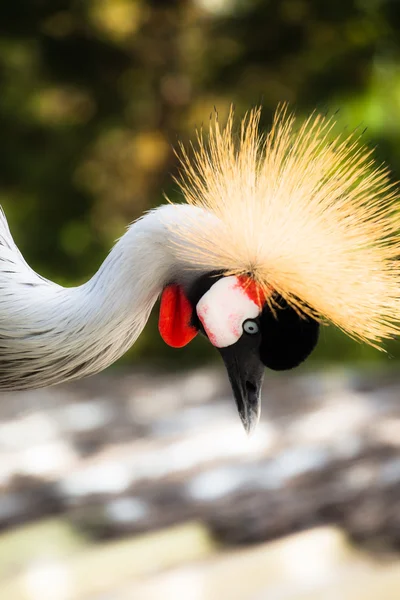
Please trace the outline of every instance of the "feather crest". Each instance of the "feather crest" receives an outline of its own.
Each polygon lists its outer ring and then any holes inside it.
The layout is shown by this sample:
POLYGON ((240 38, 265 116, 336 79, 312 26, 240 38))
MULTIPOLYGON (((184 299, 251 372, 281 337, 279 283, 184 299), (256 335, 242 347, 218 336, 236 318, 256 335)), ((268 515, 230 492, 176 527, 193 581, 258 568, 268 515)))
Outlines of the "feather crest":
POLYGON ((216 118, 211 124, 208 136, 199 131, 196 145, 191 148, 192 157, 181 145, 180 159, 182 170, 179 182, 187 202, 214 215, 219 226, 214 227, 206 220, 193 218, 175 232, 185 259, 192 266, 226 270, 230 274, 250 274, 268 294, 272 287, 297 311, 331 322, 352 336, 379 347, 380 341, 399 334, 400 298, 400 247, 398 203, 399 193, 390 181, 388 168, 376 164, 371 150, 364 146, 356 133, 337 137, 333 136, 334 120, 317 114, 312 115, 298 128, 296 117, 283 106, 277 110, 270 132, 266 136, 259 133, 260 109, 252 110, 242 121, 239 136, 234 135, 234 116, 232 110, 225 127, 221 127, 216 118))

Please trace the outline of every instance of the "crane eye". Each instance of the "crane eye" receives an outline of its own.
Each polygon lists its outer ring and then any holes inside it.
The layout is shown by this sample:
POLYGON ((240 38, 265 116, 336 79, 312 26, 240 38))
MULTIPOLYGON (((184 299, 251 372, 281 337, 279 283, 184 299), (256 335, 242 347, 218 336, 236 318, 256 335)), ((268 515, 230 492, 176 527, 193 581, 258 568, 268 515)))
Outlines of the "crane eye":
POLYGON ((258 333, 259 331, 259 326, 256 321, 248 319, 243 323, 243 331, 248 334, 253 335, 258 333))

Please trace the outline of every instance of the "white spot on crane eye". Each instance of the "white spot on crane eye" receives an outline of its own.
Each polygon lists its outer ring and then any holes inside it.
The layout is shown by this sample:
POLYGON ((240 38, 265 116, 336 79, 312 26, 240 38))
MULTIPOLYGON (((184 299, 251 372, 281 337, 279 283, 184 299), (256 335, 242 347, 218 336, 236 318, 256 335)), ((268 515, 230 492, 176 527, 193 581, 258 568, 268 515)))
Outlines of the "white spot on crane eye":
POLYGON ((204 294, 197 304, 196 309, 199 318, 203 325, 209 339, 214 346, 220 348, 227 347, 237 342, 243 334, 243 323, 248 319, 254 319, 260 315, 260 308, 248 295, 244 289, 240 284, 236 276, 228 276, 220 279, 204 294))
POLYGON ((259 328, 258 323, 251 319, 247 319, 243 324, 243 331, 249 335, 253 335, 259 332, 259 328))

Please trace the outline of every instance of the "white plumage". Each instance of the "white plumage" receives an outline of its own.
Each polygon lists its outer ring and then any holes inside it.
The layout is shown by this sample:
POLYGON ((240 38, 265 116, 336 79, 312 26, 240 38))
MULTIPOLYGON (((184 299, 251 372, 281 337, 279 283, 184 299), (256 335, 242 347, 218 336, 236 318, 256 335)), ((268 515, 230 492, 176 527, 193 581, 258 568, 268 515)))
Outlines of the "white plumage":
POLYGON ((197 270, 187 266, 171 245, 171 224, 178 225, 186 220, 188 211, 201 212, 191 207, 166 205, 147 214, 132 225, 114 247, 96 274, 86 283, 79 287, 65 288, 43 278, 34 272, 27 264, 13 241, 5 216, 1 214, 0 229, 0 389, 7 390, 25 389, 45 386, 95 373, 103 369, 119 358, 136 340, 146 323, 151 310, 164 286, 180 272, 187 283, 205 271, 204 267, 197 270))

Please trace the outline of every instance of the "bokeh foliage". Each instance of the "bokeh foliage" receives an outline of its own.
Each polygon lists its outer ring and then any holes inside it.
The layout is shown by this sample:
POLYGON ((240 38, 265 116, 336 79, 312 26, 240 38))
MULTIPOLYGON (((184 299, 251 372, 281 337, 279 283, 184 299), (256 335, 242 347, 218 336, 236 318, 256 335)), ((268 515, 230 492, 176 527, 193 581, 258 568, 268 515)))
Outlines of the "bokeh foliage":
MULTIPOLYGON (((162 200, 162 191, 177 200, 179 195, 171 178, 177 165, 172 149, 178 138, 186 140, 193 135, 195 126, 207 121, 215 105, 223 115, 233 102, 239 115, 258 103, 264 104, 263 125, 267 127, 277 103, 287 100, 301 114, 315 109, 337 111, 341 127, 367 126, 366 139, 376 147, 377 156, 390 164, 395 178, 400 176, 400 11, 396 0, 146 0, 15 0, 0 3, 0 123, 2 142, 0 157, 0 201, 6 210, 16 241, 32 266, 46 276, 70 286, 90 277, 127 223, 162 200)), ((130 356, 135 355, 176 364, 213 355, 202 341, 178 355, 161 344, 154 317, 130 356)), ((347 340, 340 332, 325 329, 316 359, 352 360, 383 360, 385 356, 347 340)))

